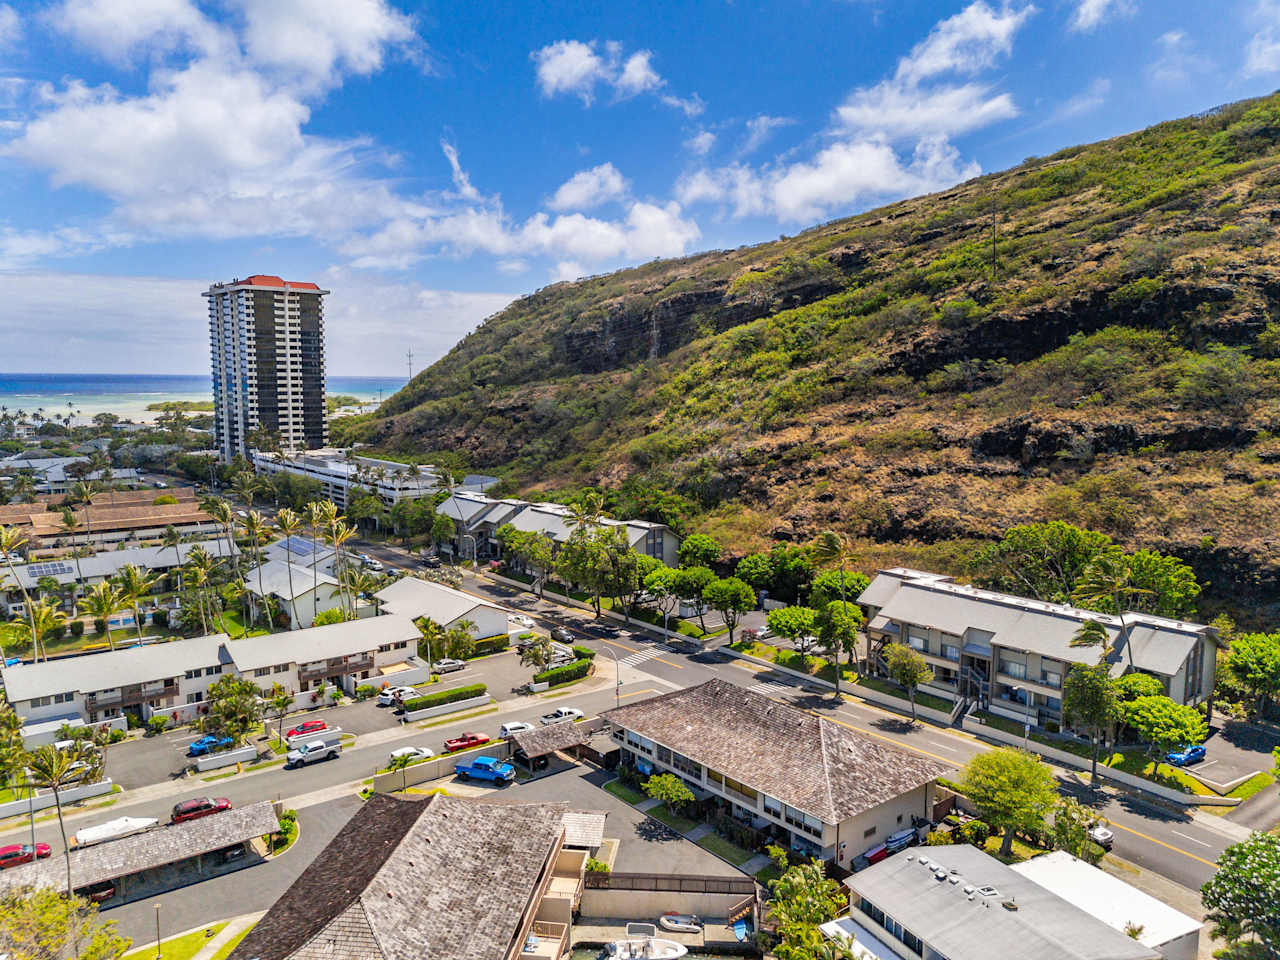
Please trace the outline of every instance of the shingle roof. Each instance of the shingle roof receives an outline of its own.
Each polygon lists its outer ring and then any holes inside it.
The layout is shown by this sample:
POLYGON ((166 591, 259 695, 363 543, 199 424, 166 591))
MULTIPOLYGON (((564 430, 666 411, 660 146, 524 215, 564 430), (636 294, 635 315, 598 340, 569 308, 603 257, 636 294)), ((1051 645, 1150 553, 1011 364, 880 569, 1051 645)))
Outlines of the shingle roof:
MULTIPOLYGON (((72 886, 76 888, 137 873, 144 870, 169 864, 274 832, 280 827, 271 801, 262 801, 246 807, 236 808, 178 824, 167 824, 127 837, 71 850, 72 886)), ((65 887, 66 877, 65 860, 57 856, 0 872, 0 887, 26 885, 65 887)))
POLYGON ((799 710, 723 680, 717 679, 607 711, 602 715, 615 726, 629 729, 828 823, 834 825, 933 780, 948 770, 946 765, 869 738, 825 718, 799 710))
POLYGON ((584 848, 595 848, 600 846, 603 841, 605 823, 607 814, 599 811, 590 811, 570 810, 565 812, 563 819, 566 833, 565 846, 584 848))
POLYGON ((438 794, 423 800, 405 800, 374 794, 232 952, 231 960, 321 960, 495 960, 507 955, 546 863, 562 832, 563 804, 499 804, 438 794))
POLYGON ((533 759, 557 751, 581 745, 591 739, 594 733, 586 723, 557 723, 538 727, 534 729, 517 733, 511 737, 515 744, 528 758, 533 759))
POLYGON ((854 891, 853 903, 862 895, 949 960, 1153 960, 1160 954, 1088 914, 969 844, 922 848, 881 861, 845 879, 848 887, 854 891), (939 880, 920 860, 922 856, 948 872, 939 880), (975 891, 987 884, 996 889, 997 895, 987 897, 975 891), (1003 902, 1015 902, 1017 910, 1005 909, 1003 902), (949 881, 953 869, 960 878, 955 884, 949 881))
POLYGON ((447 626, 480 606, 501 611, 497 605, 443 585, 409 576, 400 579, 375 593, 374 597, 381 602, 383 611, 413 618, 427 617, 441 626, 447 626))

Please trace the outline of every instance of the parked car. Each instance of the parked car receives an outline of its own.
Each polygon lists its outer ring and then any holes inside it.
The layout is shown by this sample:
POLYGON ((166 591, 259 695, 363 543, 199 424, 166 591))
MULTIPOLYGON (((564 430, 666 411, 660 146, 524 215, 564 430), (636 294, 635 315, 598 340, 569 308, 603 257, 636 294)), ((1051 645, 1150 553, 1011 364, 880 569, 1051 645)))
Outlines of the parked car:
POLYGON ((380 561, 370 558, 363 560, 363 566, 371 571, 380 572, 384 570, 384 566, 380 561))
POLYGON ((469 748, 489 743, 491 739, 488 735, 472 732, 467 732, 443 742, 446 753, 469 748))
POLYGON ((190 744, 187 752, 188 756, 196 757, 206 755, 218 750, 224 749, 235 744, 232 737, 210 734, 199 738, 190 744))
POLYGON ((466 667, 466 663, 461 660, 450 658, 445 658, 434 661, 433 666, 433 672, 440 674, 454 672, 462 670, 466 667))
POLYGON ((291 739, 297 737, 326 730, 327 728, 327 722, 323 720, 309 720, 299 724, 287 731, 286 737, 291 739))
POLYGON ((0 847, 0 869, 4 869, 51 856, 51 847, 44 843, 38 843, 33 846, 29 844, 12 844, 0 847))
POLYGON ((295 767, 337 758, 341 753, 341 742, 336 740, 329 742, 322 740, 313 740, 302 744, 296 748, 288 751, 286 755, 286 765, 295 767))
POLYGON ((432 555, 423 556, 419 559, 419 563, 425 567, 435 569, 441 567, 442 563, 441 559, 438 556, 432 555))
POLYGON ((174 805, 171 815, 171 823, 181 823, 230 809, 232 805, 230 799, 223 797, 216 798, 208 797, 201 797, 187 800, 174 805))
POLYGON ((218 862, 224 864, 241 859, 246 855, 246 850, 244 844, 234 844, 214 852, 214 856, 218 858, 218 862))
POLYGON ((390 755, 390 760, 394 761, 402 757, 407 758, 411 762, 416 760, 429 758, 434 756, 434 751, 428 748, 415 746, 409 746, 393 750, 390 755))
POLYGON ((1206 749, 1201 745, 1186 745, 1181 750, 1168 753, 1165 757, 1166 762, 1175 766, 1188 766, 1204 760, 1206 755, 1206 749))
POLYGON ((1088 834, 1089 839, 1105 850, 1111 850, 1114 839, 1114 834, 1109 828, 1101 824, 1097 824, 1089 829, 1088 834))
POLYGON ((381 691, 377 698, 377 706, 390 706, 399 702, 404 699, 410 698, 416 694, 415 688, 406 686, 396 686, 387 688, 381 691))
POLYGON ((545 715, 540 718, 540 723, 544 725, 575 721, 584 717, 583 711, 576 708, 564 707, 560 707, 552 713, 545 715))
POLYGON ((464 780, 473 779, 494 782, 511 782, 515 777, 515 769, 511 764, 500 761, 494 757, 480 756, 466 764, 460 763, 455 765, 455 775, 464 780))
POLYGON ((536 622, 529 616, 521 614, 511 614, 508 618, 510 622, 513 622, 527 628, 533 628, 536 622))
POLYGON ((500 728, 499 735, 502 738, 508 738, 518 733, 530 731, 536 729, 533 723, 522 721, 513 721, 505 724, 500 728))
POLYGON ((113 881, 105 880, 78 889, 74 891, 77 895, 85 898, 94 903, 101 903, 114 897, 116 890, 113 881))
POLYGON ((572 645, 577 637, 567 628, 562 626, 556 626, 551 629, 550 634, 552 640, 558 642, 572 645))

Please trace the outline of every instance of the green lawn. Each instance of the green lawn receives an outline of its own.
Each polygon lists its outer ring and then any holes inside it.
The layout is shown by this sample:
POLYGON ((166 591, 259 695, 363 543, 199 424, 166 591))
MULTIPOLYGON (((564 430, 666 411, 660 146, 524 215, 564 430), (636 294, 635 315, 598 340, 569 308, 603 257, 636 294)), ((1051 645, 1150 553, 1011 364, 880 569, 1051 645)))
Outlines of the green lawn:
POLYGON ((1001 837, 991 837, 986 841, 985 852, 1007 864, 1013 864, 1023 862, 1045 851, 1031 847, 1015 838, 1011 848, 1011 855, 1007 857, 1000 855, 1001 837))
POLYGON ((620 780, 615 780, 605 784, 603 789, 627 803, 633 805, 637 805, 648 798, 641 792, 626 785, 620 780))
POLYGON ((711 833, 697 841, 698 845, 732 863, 736 866, 740 866, 752 857, 753 853, 727 840, 715 833, 711 833))
POLYGON ((663 804, 645 811, 648 815, 660 821, 680 833, 686 833, 690 831, 697 825, 695 821, 677 814, 671 813, 663 804))
MULTIPOLYGON (((730 645, 732 649, 760 659, 775 663, 780 666, 833 682, 835 674, 832 664, 823 657, 812 655, 803 655, 793 650, 758 641, 736 641, 730 645)), ((853 683, 857 678, 857 674, 846 664, 840 664, 842 682, 853 683)))
POLYGON ((1217 796, 1213 790, 1180 769, 1164 763, 1158 763, 1146 755, 1144 751, 1135 749, 1115 752, 1099 761, 1108 766, 1164 786, 1202 796, 1217 796))
MULTIPOLYGON (((210 626, 216 632, 224 632, 234 639, 239 638, 244 631, 244 621, 238 612, 228 610, 223 612, 218 622, 210 626)), ((248 636, 254 637, 270 634, 269 630, 258 625, 249 631, 248 636)))
MULTIPOLYGON (((159 956, 166 960, 190 960, 204 945, 208 941, 226 926, 226 921, 190 932, 179 937, 163 940, 159 956), (213 930, 213 935, 206 936, 207 930, 213 930)), ((152 944, 124 955, 123 960, 153 960, 157 957, 156 944, 152 944)))
MULTIPOLYGON (((857 680, 857 684, 902 699, 905 703, 906 710, 911 708, 906 691, 894 684, 876 677, 862 677, 857 680)), ((917 691, 915 697, 917 705, 940 711, 949 714, 954 705, 946 700, 922 691, 917 691)), ((1021 728, 1017 731, 1021 734, 1021 728)))
POLYGON ((253 928, 257 924, 253 924, 231 937, 218 951, 211 960, 225 960, 240 942, 253 928))
POLYGON ((754 874, 756 880, 768 889, 770 882, 780 877, 782 873, 775 863, 771 862, 754 874))

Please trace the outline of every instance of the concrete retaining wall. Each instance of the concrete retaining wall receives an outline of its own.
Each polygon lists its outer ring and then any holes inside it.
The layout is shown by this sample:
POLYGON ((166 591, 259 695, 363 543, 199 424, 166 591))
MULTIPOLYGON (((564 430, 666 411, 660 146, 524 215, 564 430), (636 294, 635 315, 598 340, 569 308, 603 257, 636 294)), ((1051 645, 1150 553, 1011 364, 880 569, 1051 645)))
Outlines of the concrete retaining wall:
POLYGON ((438 757, 396 771, 375 775, 373 786, 374 792, 390 793, 423 783, 453 775, 455 765, 464 760, 469 760, 478 755, 495 757, 500 760, 508 760, 513 750, 510 741, 502 740, 489 743, 475 749, 438 757))
POLYGON ((493 699, 491 695, 486 693, 479 696, 410 712, 406 712, 402 716, 403 722, 412 722, 422 719, 440 716, 451 713, 460 712, 489 704, 493 699))
MULTIPOLYGON (((1164 786, 1134 775, 1098 764, 1098 776, 1179 804, 1235 806, 1242 802, 1236 798, 1197 795, 1164 786)), ((1089 771, 1091 764, 1090 760, 1030 739, 1027 745, 1029 750, 1058 764, 1082 771, 1089 771)), ((972 716, 966 716, 961 724, 964 729, 984 738, 1004 744, 1021 748, 1024 739, 984 723, 972 716)))
MULTIPOLYGON (((60 726, 51 726, 46 730, 43 724, 34 724, 37 728, 35 732, 27 733, 28 727, 23 727, 22 736, 24 749, 31 750, 43 745, 51 745, 60 739, 59 734, 60 726)), ((91 724, 88 724, 79 719, 67 722, 73 730, 85 728, 92 729, 127 730, 127 720, 121 716, 91 724)))
POLYGON ((286 744, 287 748, 291 749, 301 743, 308 742, 319 739, 329 743, 332 738, 339 738, 344 731, 339 727, 329 727, 324 730, 314 732, 293 737, 286 736, 286 744))
POLYGON ((250 762, 257 759, 258 753, 258 747, 251 745, 195 758, 196 769, 201 772, 229 766, 241 762, 250 762))
MULTIPOLYGON (((27 798, 0 804, 0 818, 24 814, 31 810, 37 811, 53 807, 55 802, 52 791, 39 793, 29 802, 27 798)), ((86 799, 111 793, 113 789, 113 780, 105 779, 95 783, 74 787, 60 791, 60 798, 63 805, 86 799)))
POLYGON ((645 891, 586 888, 583 893, 581 904, 581 918, 641 917, 650 922, 656 922, 656 918, 664 912, 675 910, 681 913, 693 913, 705 918, 725 918, 731 909, 743 901, 744 894, 706 894, 671 891, 645 891))

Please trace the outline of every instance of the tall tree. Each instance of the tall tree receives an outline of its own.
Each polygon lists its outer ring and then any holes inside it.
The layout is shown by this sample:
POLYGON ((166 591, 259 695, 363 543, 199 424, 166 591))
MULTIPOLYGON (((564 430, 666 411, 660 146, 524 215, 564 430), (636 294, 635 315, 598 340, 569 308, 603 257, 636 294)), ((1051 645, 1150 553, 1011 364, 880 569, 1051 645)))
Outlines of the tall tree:
POLYGON ((777 636, 791 641, 802 658, 802 663, 806 662, 809 651, 815 643, 816 610, 805 606, 790 606, 771 610, 766 615, 766 622, 770 630, 777 636))
POLYGON ((443 656, 443 653, 447 632, 441 625, 427 617, 421 617, 415 623, 421 636, 418 646, 418 655, 426 659, 429 669, 433 666, 436 654, 443 656))
POLYGON ((1263 946, 1264 956, 1280 957, 1280 913, 1277 909, 1277 893, 1280 889, 1280 835, 1256 832, 1248 840, 1229 846, 1217 860, 1217 871, 1201 888, 1202 901, 1207 911, 1207 918, 1215 924, 1214 935, 1234 944, 1251 937, 1263 946))
POLYGON ((1127 611, 1133 599, 1151 593, 1148 588, 1137 586, 1133 581, 1133 571, 1118 547, 1110 547, 1099 552, 1084 568, 1073 592, 1073 599, 1091 609, 1112 613, 1118 617, 1120 625, 1119 643, 1123 645, 1131 669, 1134 668, 1133 650, 1129 638, 1127 611))
MULTIPOLYGON (((356 530, 340 516, 335 516, 329 525, 327 536, 328 541, 333 547, 335 551, 335 567, 339 572, 344 571, 347 565, 345 554, 346 544, 356 537, 356 530)), ((350 602, 349 608, 354 612, 354 602, 350 602)), ((339 584, 343 582, 340 576, 339 584)))
POLYGON ((77 573, 77 583, 83 585, 84 581, 80 559, 80 550, 74 546, 74 533, 79 525, 79 521, 75 514, 74 510, 66 506, 61 512, 61 524, 64 530, 68 535, 68 542, 72 544, 72 553, 77 573))
POLYGON ((24 761, 32 787, 52 790, 63 844, 67 881, 66 896, 73 897, 70 851, 63 818, 61 791, 65 788, 81 782, 89 768, 90 757, 83 740, 77 740, 69 747, 61 750, 52 745, 41 746, 28 753, 24 761))
POLYGON ((1114 649, 1109 635, 1104 624, 1100 620, 1090 619, 1083 622, 1068 642, 1069 647, 1076 648, 1097 648, 1099 652, 1098 663, 1105 663, 1110 657, 1114 649))
POLYGON ((864 621, 864 616, 860 607, 855 604, 851 605, 839 600, 832 600, 818 612, 817 621, 819 647, 832 663, 836 699, 840 696, 840 669, 839 657, 842 652, 846 654, 850 670, 854 671, 859 631, 864 621))
POLYGON ((264 592, 262 569, 263 565, 260 549, 264 538, 269 528, 269 521, 259 511, 250 510, 244 521, 244 526, 249 549, 252 554, 251 560, 255 563, 259 589, 257 595, 261 603, 261 608, 267 615, 269 630, 270 628, 270 612, 268 600, 264 592))
POLYGON ((977 582, 983 587, 1047 601, 1064 602, 1069 601, 1084 568, 1102 550, 1111 545, 1111 538, 1104 534, 1082 529, 1061 521, 1020 525, 1010 528, 999 541, 980 551, 974 560, 977 582))
POLYGON ((327 529, 337 519, 337 509, 335 504, 328 500, 317 500, 307 504, 306 512, 307 522, 311 532, 312 548, 313 591, 318 591, 318 579, 319 569, 318 554, 319 544, 327 529))
POLYGON ((176 527, 170 524, 165 527, 161 534, 161 540, 162 546, 173 550, 175 559, 174 572, 178 578, 177 589, 182 590, 181 573, 182 557, 180 547, 183 541, 182 535, 176 527))
POLYGON ((551 660, 552 652, 552 645, 549 637, 538 637, 524 648, 520 653, 520 661, 521 665, 533 667, 535 675, 545 670, 551 660))
POLYGON ((705 607, 702 597, 705 589, 715 578, 715 574, 708 567, 684 567, 676 570, 673 587, 679 598, 696 605, 697 612, 702 630, 706 631, 705 617, 704 613, 705 607))
POLYGON ((662 565, 650 572, 645 578, 643 584, 645 589, 654 599, 655 603, 663 616, 663 629, 668 631, 669 623, 669 616, 673 612, 680 599, 675 589, 676 577, 676 571, 668 566, 662 565))
POLYGON ((141 600, 150 594, 158 579, 158 575, 133 564, 126 564, 118 570, 114 578, 121 594, 127 601, 134 615, 136 632, 140 642, 143 638, 141 607, 141 600))
POLYGON ((18 586, 23 598, 24 608, 27 612, 29 624, 34 644, 36 643, 36 626, 32 613, 32 602, 26 588, 21 582, 15 568, 15 560, 19 550, 27 544, 26 538, 21 535, 16 527, 0 525, 0 553, 14 581, 18 586))
POLYGON ((276 518, 276 525, 283 538, 283 542, 286 552, 290 601, 291 629, 297 629, 301 626, 298 621, 296 599, 293 587, 293 565, 292 560, 293 538, 302 527, 302 518, 291 508, 286 507, 278 511, 276 518))
POLYGON ((1070 725, 1088 730, 1092 742, 1091 759, 1091 785, 1096 788, 1098 784, 1097 765, 1099 749, 1106 731, 1120 717, 1119 702, 1106 663, 1090 666, 1075 664, 1064 679, 1062 698, 1064 720, 1070 725))
POLYGON ((702 600, 713 609, 721 613, 724 622, 729 629, 728 641, 732 644, 734 637, 734 631, 742 614, 754 609, 756 604, 755 593, 749 585, 736 577, 714 580, 704 588, 702 600))
POLYGON ((278 740, 284 744, 283 720, 294 704, 294 694, 277 681, 272 686, 266 697, 266 701, 274 713, 278 722, 278 740))
POLYGON ((1007 857, 1011 852, 1015 831, 1042 831, 1045 817, 1054 806, 1058 795, 1051 769, 1034 755, 1011 748, 998 748, 975 755, 965 767, 960 778, 961 792, 971 800, 985 822, 1003 831, 1001 854, 1007 857))
POLYGON ((1091 863, 1097 863, 1104 851, 1090 839, 1089 833, 1094 827, 1104 822, 1100 814, 1071 797, 1060 797, 1054 810, 1050 835, 1055 848, 1064 850, 1073 856, 1091 863))
POLYGON ((913 722, 917 719, 915 697, 918 685, 933 681, 933 672, 919 652, 906 645, 894 643, 886 647, 886 658, 889 676, 906 689, 911 706, 913 722))
MULTIPOLYGON (((852 542, 849 537, 831 530, 827 530, 822 532, 812 546, 813 557, 817 563, 834 566, 838 572, 838 598, 844 605, 848 600, 847 589, 851 585, 847 583, 848 568, 857 557, 852 542)), ((817 597, 813 596, 814 590, 811 586, 810 595, 810 605, 816 609, 822 609, 833 597, 825 596, 825 590, 817 597)))
POLYGON ((98 484, 94 481, 79 480, 70 486, 67 497, 70 504, 82 504, 84 508, 84 520, 86 528, 86 541, 92 541, 92 532, 90 510, 94 495, 98 489, 98 484))
POLYGON ((243 743, 245 738, 262 716, 262 702, 258 688, 251 680, 238 677, 232 674, 225 674, 208 687, 205 703, 208 712, 198 721, 202 731, 218 733, 231 737, 237 744, 243 743))
MULTIPOLYGON (((127 602, 118 589, 108 581, 103 581, 94 585, 83 598, 78 601, 78 607, 81 613, 85 614, 96 620, 109 621, 110 617, 127 606, 127 602)), ((110 649, 114 650, 114 643, 108 621, 107 637, 110 649)))
POLYGON ((723 553, 723 547, 717 539, 706 534, 694 534, 684 539, 679 548, 679 561, 682 566, 689 567, 712 567, 720 558, 723 553))
POLYGON ((1149 749, 1161 754, 1184 746, 1202 743, 1207 735, 1207 727, 1204 718, 1195 707, 1178 704, 1167 696, 1144 696, 1124 705, 1123 714, 1126 723, 1135 730, 1141 738, 1150 744, 1149 749))
POLYGON ((64 895, 49 887, 17 886, 0 893, 0 947, 14 960, 56 960, 63 957, 72 957, 76 960, 120 960, 132 941, 117 934, 115 921, 100 919, 95 904, 82 897, 64 895))
POLYGON ((58 604, 47 598, 42 598, 30 606, 30 618, 31 642, 34 658, 42 655, 47 662, 48 656, 45 642, 50 632, 66 624, 66 615, 60 608, 58 604))
POLYGON ((1233 639, 1226 660, 1226 665, 1234 677, 1256 698, 1257 715, 1265 717, 1269 701, 1280 697, 1280 633, 1253 633, 1249 634, 1237 634, 1233 639))

